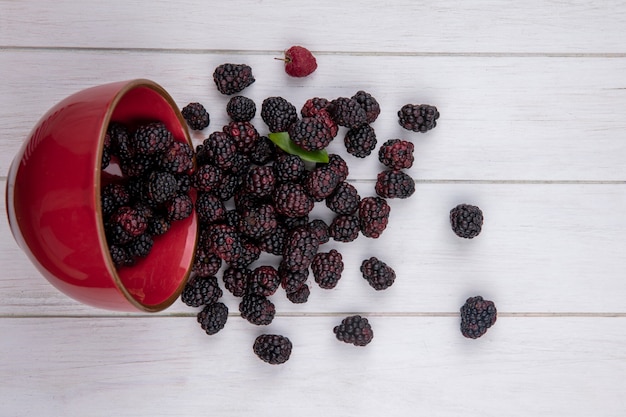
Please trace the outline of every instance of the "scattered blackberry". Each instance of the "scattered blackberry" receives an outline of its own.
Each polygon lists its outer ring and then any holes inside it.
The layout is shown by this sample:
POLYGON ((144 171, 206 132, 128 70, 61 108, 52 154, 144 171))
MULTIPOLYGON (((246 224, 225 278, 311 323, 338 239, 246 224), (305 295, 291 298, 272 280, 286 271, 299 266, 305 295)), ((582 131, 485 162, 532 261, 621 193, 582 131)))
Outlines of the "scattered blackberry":
POLYGON ((243 186, 245 192, 257 198, 268 197, 272 195, 276 182, 274 171, 271 166, 255 166, 250 169, 247 174, 244 181, 243 186))
POLYGON ((181 174, 190 171, 193 167, 193 149, 187 143, 179 142, 174 142, 163 154, 158 162, 158 165, 162 170, 176 174, 181 174))
POLYGON ((250 158, 246 155, 245 155, 239 153, 233 158, 232 165, 229 170, 232 174, 241 176, 245 175, 250 168, 251 164, 250 158))
POLYGON ((268 204, 264 204, 245 210, 241 213, 238 227, 238 231, 245 236, 254 239, 260 239, 272 232, 277 226, 276 213, 274 207, 268 204))
POLYGON ((316 114, 321 110, 327 108, 330 102, 326 98, 314 97, 315 98, 308 99, 302 107, 301 112, 302 117, 310 117, 316 114))
POLYGON ((146 179, 144 183, 143 195, 149 203, 154 206, 157 206, 173 198, 178 192, 178 180, 174 175, 168 172, 152 171, 146 179))
POLYGON ((315 169, 309 172, 304 181, 305 191, 316 201, 322 201, 327 197, 331 195, 342 180, 340 176, 332 169, 327 165, 315 167, 315 169))
POLYGON ((245 294, 243 297, 239 305, 239 310, 242 317, 251 323, 257 325, 267 325, 271 323, 275 315, 276 310, 274 304, 267 298, 261 295, 255 294, 245 294))
POLYGON ((246 268, 258 259, 260 256, 261 251, 257 244, 253 242, 243 240, 241 248, 241 252, 239 256, 235 257, 229 262, 228 262, 230 266, 241 269, 246 268))
POLYGON ((213 74, 213 79, 219 92, 226 95, 231 95, 240 92, 250 85, 255 82, 251 67, 244 64, 225 63, 225 64, 217 66, 213 74))
POLYGON ((145 233, 138 236, 126 245, 129 254, 133 257, 138 258, 142 258, 148 256, 153 246, 154 242, 153 238, 149 234, 145 233))
POLYGON ((228 116, 234 121, 239 122, 247 122, 251 121, 254 117, 256 113, 256 106, 253 100, 247 97, 238 95, 231 98, 228 102, 226 108, 228 116))
POLYGON ((273 195, 273 199, 277 213, 287 217, 302 217, 308 215, 314 207, 314 199, 307 193, 302 185, 294 183, 284 183, 278 185, 274 191, 273 195))
POLYGON ((398 139, 389 139, 380 147, 378 155, 380 162, 392 170, 409 169, 413 164, 414 160, 413 151, 414 153, 414 145, 410 142, 398 139))
POLYGON ((377 239, 387 226, 391 209, 386 200, 380 197, 364 197, 359 204, 358 214, 360 225, 360 229, 364 236, 377 239))
POLYGON ((223 302, 215 302, 204 307, 197 315, 197 320, 203 330, 209 335, 215 334, 225 327, 228 316, 228 308, 223 302))
POLYGON ((284 262, 281 262, 278 269, 278 272, 282 288, 288 293, 292 293, 300 289, 308 281, 309 272, 308 268, 302 270, 296 271, 290 271, 284 262))
POLYGON ((483 213, 479 207, 467 204, 460 204, 450 210, 450 221, 452 229, 458 237, 471 239, 479 235, 481 231, 483 223, 483 213))
POLYGON ((197 102, 193 102, 186 105, 181 111, 182 116, 186 121, 189 127, 194 130, 202 130, 209 126, 210 122, 210 115, 202 104, 197 102))
POLYGON ((273 295, 281 284, 278 272, 273 266, 264 265, 256 268, 249 274, 249 281, 247 289, 247 293, 259 294, 267 297, 273 295))
POLYGON ((333 171, 337 175, 339 182, 346 180, 349 174, 349 169, 347 164, 345 160, 340 156, 336 154, 329 154, 329 161, 326 165, 322 165, 333 171))
POLYGON ((290 357, 292 350, 292 343, 288 338, 281 335, 269 334, 264 334, 257 337, 253 345, 253 351, 263 361, 273 365, 285 363, 290 357))
POLYGON ((307 223, 312 232, 318 239, 320 245, 328 242, 330 238, 329 231, 329 227, 326 222, 321 219, 315 219, 307 223))
POLYGON ((242 255, 243 249, 243 244, 240 237, 235 228, 224 224, 215 224, 208 228, 206 234, 210 250, 217 255, 225 262, 232 264, 242 255))
POLYGON ((295 228, 300 227, 308 226, 309 222, 309 215, 299 217, 290 217, 280 216, 279 219, 285 226, 289 231, 295 228))
POLYGON ((199 221, 205 224, 214 223, 223 220, 226 214, 226 209, 223 202, 211 193, 200 192, 198 196, 195 206, 199 221))
POLYGON ((287 229, 282 223, 278 223, 275 229, 260 240, 259 245, 260 249, 268 253, 276 255, 282 255, 284 248, 284 244, 286 237, 287 229))
POLYGON ((432 129, 437 125, 436 121, 439 117, 439 113, 436 107, 423 104, 422 105, 406 104, 398 111, 399 123, 405 129, 424 133, 432 129))
POLYGON ((353 215, 338 215, 333 220, 329 226, 329 234, 335 241, 344 242, 352 242, 358 238, 360 229, 358 216, 353 215))
POLYGON ((380 106, 376 99, 370 94, 364 91, 360 90, 351 99, 356 100, 365 111, 366 115, 366 121, 368 124, 372 123, 376 120, 380 113, 380 106))
POLYGON ((370 343, 373 338, 373 331, 367 319, 358 315, 350 316, 343 319, 341 323, 333 329, 337 339, 346 343, 352 344, 356 346, 364 346, 370 343))
POLYGON ((316 113, 314 117, 320 120, 326 127, 330 131, 330 135, 334 138, 338 133, 339 127, 333 119, 330 114, 326 109, 322 109, 316 113))
POLYGON ((335 288, 339 281, 344 268, 344 264, 342 260, 342 255, 336 250, 333 249, 325 253, 318 252, 312 260, 311 267, 316 283, 323 289, 330 289, 335 288))
POLYGON ((111 138, 109 134, 107 133, 104 138, 103 141, 102 153, 101 158, 101 169, 103 170, 107 168, 111 160, 111 138))
POLYGON ((241 176, 222 172, 221 179, 221 183, 217 187, 212 190, 212 193, 222 201, 227 201, 234 197, 238 189, 242 182, 241 176))
POLYGON ((181 295, 181 300, 187 305, 191 307, 197 307, 214 303, 220 298, 222 297, 223 293, 218 284, 216 277, 212 276, 208 277, 195 277, 186 284, 181 295))
POLYGON ((195 251, 192 268, 192 272, 197 276, 204 277, 215 276, 218 272, 222 264, 222 260, 205 245, 198 245, 195 251))
POLYGON ((101 210, 105 219, 107 218, 118 208, 129 204, 130 200, 130 195, 126 186, 121 183, 110 183, 101 188, 101 210))
POLYGON ((223 279, 225 288, 229 291, 236 297, 241 297, 245 295, 247 291, 248 282, 251 272, 248 268, 238 268, 228 267, 223 274, 223 279))
POLYGON ((167 220, 174 221, 182 220, 188 217, 192 214, 194 206, 193 202, 191 198, 188 194, 178 194, 172 199, 165 202, 164 206, 167 216, 167 220))
POLYGON ((260 136, 256 128, 249 122, 240 122, 232 121, 223 127, 223 132, 229 135, 235 144, 236 147, 239 152, 246 155, 250 154, 255 148, 260 137, 260 136))
POLYGON ((484 300, 482 296, 469 297, 460 309, 461 319, 461 325, 460 325, 463 336, 474 339, 478 338, 485 334, 490 327, 495 324, 497 317, 497 311, 495 305, 492 301, 484 300))
POLYGON ((237 153, 237 147, 233 139, 224 132, 217 131, 210 134, 208 138, 203 141, 202 148, 197 151, 197 156, 196 156, 198 164, 205 164, 210 163, 224 170, 231 169, 235 161, 237 153))
POLYGON ((281 154, 276 159, 273 165, 277 182, 281 183, 292 182, 298 182, 304 174, 305 170, 305 165, 303 160, 299 156, 290 154, 281 154))
POLYGON ((261 115, 262 119, 268 127, 270 132, 284 132, 288 131, 290 126, 298 120, 297 110, 291 103, 282 97, 268 97, 263 102, 261 108, 261 115))
POLYGON ((364 279, 368 282, 370 286, 379 291, 386 289, 394 283, 396 276, 395 271, 389 266, 385 262, 381 261, 375 257, 372 257, 362 262, 360 269, 364 279))
POLYGON ((276 147, 272 141, 266 136, 262 136, 257 140, 256 144, 250 153, 250 160, 253 164, 260 165, 265 165, 274 160, 276 153, 276 147))
POLYGON ((308 226, 295 227, 288 235, 284 246, 283 261, 287 269, 291 271, 300 271, 308 268, 319 247, 319 242, 317 238, 312 232, 308 226))
POLYGON ((312 151, 321 150, 327 147, 334 138, 330 129, 324 121, 322 117, 315 115, 316 116, 302 118, 291 125, 289 129, 289 136, 292 141, 301 148, 308 151, 312 151))
POLYGON ((384 198, 398 198, 402 199, 410 197, 415 191, 415 182, 411 177, 402 171, 398 170, 386 170, 378 174, 375 190, 378 195, 384 198))
POLYGON ((135 261, 133 257, 129 253, 127 249, 121 246, 111 244, 109 247, 109 252, 113 262, 116 268, 118 268, 126 266, 130 266, 134 265, 135 261))
POLYGON ((360 126, 352 128, 345 134, 344 142, 347 152, 356 157, 364 158, 370 155, 375 148, 377 143, 376 135, 374 130, 368 123, 360 126))
MULTIPOLYGON (((125 232, 132 239, 144 233, 148 226, 148 222, 144 215, 136 209, 128 206, 124 206, 117 209, 110 217, 109 222, 112 226, 119 226, 123 232, 125 232)), ((115 243, 122 243, 120 242, 112 242, 115 243)), ((128 238, 127 242, 131 240, 128 238)))
POLYGON ((295 304, 299 304, 306 303, 310 294, 310 287, 306 284, 304 284, 296 290, 292 292, 286 292, 286 296, 288 300, 295 304))
POLYGON ((171 227, 171 221, 164 215, 160 214, 156 214, 149 219, 148 223, 148 227, 146 232, 152 236, 159 236, 165 234, 171 227))
POLYGON ((148 155, 155 155, 163 152, 173 144, 174 138, 172 134, 162 122, 154 122, 142 125, 135 131, 132 142, 135 152, 133 158, 139 154, 148 155))
POLYGON ((327 109, 332 118, 339 126, 343 126, 349 128, 354 128, 367 123, 367 114, 366 112, 357 100, 345 97, 340 97, 331 101, 327 109))
POLYGON ((332 211, 338 214, 352 214, 356 212, 359 207, 360 197, 357 190, 352 184, 342 181, 338 185, 333 193, 325 199, 326 206, 332 211))
POLYGON ((233 201, 235 205, 235 209, 241 213, 242 211, 251 209, 257 206, 257 205, 271 202, 271 199, 268 197, 262 197, 256 196, 250 193, 242 186, 235 193, 233 201))

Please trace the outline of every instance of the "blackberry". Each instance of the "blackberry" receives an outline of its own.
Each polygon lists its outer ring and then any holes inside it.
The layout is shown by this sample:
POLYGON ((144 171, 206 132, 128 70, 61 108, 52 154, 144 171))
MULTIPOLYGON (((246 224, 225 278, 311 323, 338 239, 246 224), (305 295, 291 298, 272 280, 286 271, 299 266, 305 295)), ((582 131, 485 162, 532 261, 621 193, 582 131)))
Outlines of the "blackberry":
POLYGON ((240 237, 235 228, 224 224, 215 224, 207 229, 206 235, 210 250, 217 255, 225 262, 229 264, 234 263, 238 258, 242 256, 243 248, 243 244, 240 237))
POLYGON ((322 109, 316 113, 314 117, 320 120, 325 126, 329 131, 332 138, 336 137, 338 133, 339 128, 337 124, 333 119, 330 114, 326 109, 322 109))
POLYGON ((171 222, 166 216, 161 214, 158 214, 151 217, 148 222, 148 227, 146 232, 152 236, 159 236, 165 234, 171 227, 171 222))
POLYGON ((213 79, 219 92, 226 95, 231 95, 240 92, 250 85, 255 82, 251 67, 245 64, 240 64, 227 63, 217 66, 213 74, 213 79))
POLYGON ((436 107, 424 104, 419 105, 411 104, 406 104, 398 111, 399 123, 402 127, 408 130, 424 133, 436 127, 436 121, 439 117, 439 113, 436 107))
POLYGON ((246 155, 250 154, 255 148, 260 137, 260 136, 256 128, 249 122, 240 122, 232 121, 223 127, 223 132, 230 136, 239 152, 246 155))
POLYGON ((215 303, 207 305, 197 314, 197 320, 201 327, 209 336, 217 333, 224 328, 228 317, 228 308, 223 302, 215 302, 215 303))
POLYGON ((149 155, 153 155, 162 153, 172 145, 174 141, 174 138, 172 134, 162 122, 152 122, 138 127, 134 134, 132 143, 135 151, 135 158, 138 154, 149 155))
POLYGON ((301 179, 305 171, 305 165, 303 160, 299 156, 290 154, 281 154, 276 159, 273 165, 276 177, 277 183, 297 182, 301 179))
POLYGON ((378 291, 386 289, 394 283, 396 276, 395 271, 389 266, 385 262, 381 261, 375 257, 371 257, 371 258, 364 260, 361 265, 360 270, 364 278, 369 284, 373 288, 378 291))
POLYGON ((245 210, 241 213, 238 227, 238 231, 243 235, 253 239, 260 239, 272 232, 277 226, 276 213, 273 206, 266 204, 261 204, 261 205, 245 210))
POLYGON ((134 152, 131 145, 131 136, 127 128, 124 124, 111 121, 107 127, 106 136, 110 137, 110 153, 121 159, 127 159, 132 157, 134 152))
POLYGON ((396 139, 390 139, 381 145, 378 155, 380 162, 392 170, 409 169, 413 164, 414 160, 413 151, 414 153, 414 147, 413 143, 404 140, 396 139))
POLYGON ((289 129, 289 136, 292 141, 302 149, 309 151, 321 150, 327 147, 334 138, 330 129, 324 121, 322 117, 317 115, 310 117, 306 117, 293 123, 289 129))
POLYGON ((164 206, 167 218, 167 220, 171 221, 175 221, 182 220, 188 217, 192 214, 194 206, 193 202, 191 198, 188 194, 178 194, 172 199, 165 202, 164 206))
POLYGON ((223 279, 225 288, 229 291, 236 297, 241 297, 245 295, 247 291, 248 282, 251 272, 248 268, 238 268, 228 267, 223 274, 223 279))
POLYGON ((481 231, 483 223, 483 213, 479 207, 467 204, 460 204, 450 210, 450 222, 452 229, 458 237, 471 239, 479 235, 481 231))
POLYGON ((373 338, 373 331, 367 319, 358 315, 352 315, 354 316, 349 316, 343 319, 341 323, 333 329, 337 339, 346 343, 352 344, 356 346, 365 346, 371 342, 373 338))
POLYGON ((268 127, 270 132, 285 132, 289 130, 290 126, 298 120, 297 110, 294 105, 282 97, 268 97, 262 102, 261 111, 261 117, 262 119, 268 127))
POLYGON ((196 210, 200 223, 208 224, 218 222, 224 219, 226 214, 226 209, 223 202, 211 193, 200 192, 198 196, 195 205, 196 210))
POLYGON ((275 186, 276 180, 273 168, 270 166, 257 166, 252 168, 248 171, 243 184, 243 188, 245 192, 257 198, 268 197, 272 195, 275 186))
POLYGON ((280 285, 280 280, 278 272, 273 266, 265 265, 256 268, 250 273, 247 291, 249 293, 257 294, 265 296, 270 296, 274 294, 280 285))
POLYGON ((192 178, 190 175, 184 174, 177 174, 179 175, 175 175, 177 181, 178 189, 179 193, 187 193, 190 191, 192 184, 192 178))
POLYGON ((345 160, 340 156, 336 154, 329 154, 329 161, 326 165, 322 165, 333 171, 337 176, 340 182, 346 180, 349 174, 349 169, 347 164, 345 160))
POLYGON ((469 297, 460 309, 461 321, 461 332, 465 337, 475 339, 480 337, 485 334, 490 327, 494 325, 497 319, 497 311, 495 305, 492 301, 484 300, 482 296, 469 297))
POLYGON ((347 152, 356 157, 364 158, 370 155, 375 148, 377 143, 376 135, 374 130, 368 123, 360 126, 352 128, 345 134, 344 142, 347 152))
POLYGON ((135 261, 126 248, 118 245, 109 245, 109 252, 112 260, 116 268, 118 268, 126 266, 130 266, 134 265, 135 261))
POLYGON ((312 232, 308 226, 301 226, 295 228, 289 232, 285 245, 283 255, 283 261, 287 269, 291 271, 300 271, 308 268, 319 247, 319 242, 317 238, 312 232))
POLYGON ((256 144, 250 153, 250 160, 253 164, 260 165, 265 165, 274 160, 276 153, 276 147, 272 141, 266 136, 262 136, 257 140, 256 144))
POLYGON ((174 175, 168 172, 152 171, 146 179, 143 186, 143 195, 148 203, 153 206, 157 206, 173 198, 178 192, 178 181, 174 175))
POLYGON ((256 113, 256 106, 253 100, 247 97, 238 95, 231 98, 228 102, 226 108, 227 113, 231 120, 238 122, 247 122, 251 121, 254 117, 256 113))
POLYGON ((153 167, 156 163, 154 155, 138 153, 138 154, 126 159, 120 159, 119 164, 120 169, 122 173, 126 177, 137 178, 142 176, 148 173, 153 167))
POLYGON ((221 179, 221 183, 217 185, 217 187, 212 190, 212 193, 222 201, 227 201, 234 197, 242 182, 242 178, 240 176, 223 172, 222 171, 221 179))
POLYGON ((202 305, 208 305, 217 302, 218 299, 222 297, 223 293, 218 284, 217 278, 213 276, 207 277, 200 277, 198 276, 187 282, 181 294, 181 300, 187 305, 191 307, 198 307, 202 305))
POLYGON ((293 183, 284 183, 278 185, 274 191, 273 196, 274 203, 277 213, 287 217, 302 217, 308 215, 314 207, 314 201, 312 197, 308 195, 302 185, 293 183))
POLYGON ((101 209, 103 216, 106 219, 118 208, 129 204, 130 200, 130 195, 126 186, 121 183, 110 183, 101 188, 101 209))
POLYGON ((386 200, 380 197, 364 197, 359 204, 358 213, 360 228, 364 236, 377 239, 387 226, 391 209, 386 200))
POLYGON ((276 227, 273 231, 266 235, 259 241, 259 245, 260 249, 268 253, 276 255, 282 255, 284 248, 284 244, 286 237, 287 229, 282 223, 278 223, 276 227))
POLYGON ((264 334, 257 337, 253 345, 253 351, 263 361, 273 365, 285 363, 290 357, 292 350, 292 343, 288 338, 281 335, 269 334, 264 334))
MULTIPOLYGON (((132 207, 126 206, 122 206, 115 211, 110 217, 109 222, 112 226, 119 226, 122 232, 126 233, 132 239, 126 239, 127 242, 145 232, 148 226, 148 222, 145 216, 138 210, 132 207)), ((123 243, 121 242, 112 242, 115 243, 123 243)))
POLYGON ((295 304, 299 304, 306 303, 310 294, 310 287, 306 284, 304 284, 296 290, 292 292, 286 292, 286 296, 289 301, 295 304))
POLYGON ((305 191, 316 201, 322 201, 333 193, 340 182, 342 181, 340 176, 332 169, 327 165, 315 167, 315 169, 309 172, 304 181, 305 191))
POLYGON ((218 272, 222 264, 222 260, 205 245, 198 245, 195 250, 193 263, 192 266, 192 271, 196 276, 205 277, 215 276, 218 272))
POLYGON ((104 135, 102 151, 101 160, 101 170, 103 170, 107 168, 111 160, 111 138, 109 134, 108 133, 104 135))
POLYGON ((153 238, 149 234, 145 233, 138 236, 131 241, 126 245, 128 252, 132 257, 139 258, 147 257, 152 249, 154 242, 153 238))
POLYGON ((344 264, 342 260, 342 255, 336 250, 333 249, 326 253, 317 253, 313 259, 311 266, 315 281, 322 289, 330 289, 335 288, 339 281, 344 268, 344 264))
POLYGON ((344 242, 352 242, 358 238, 360 229, 358 216, 353 215, 337 215, 332 221, 329 227, 329 234, 335 241, 344 242))
POLYGON ((283 216, 279 217, 279 221, 281 221, 289 231, 295 228, 300 227, 308 226, 309 221, 309 217, 307 214, 306 216, 298 217, 287 217, 283 216))
POLYGON ((179 142, 174 142, 163 154, 157 164, 162 170, 176 174, 181 174, 190 171, 193 167, 193 157, 194 151, 187 143, 179 142))
POLYGON ((233 159, 232 165, 229 169, 230 172, 235 175, 241 175, 239 176, 245 175, 250 168, 251 163, 250 158, 246 155, 241 154, 237 153, 233 159))
POLYGON ((239 256, 235 257, 229 262, 228 262, 230 266, 241 269, 246 268, 254 262, 260 257, 261 252, 259 247, 253 242, 243 240, 241 248, 241 252, 239 256))
POLYGON ((224 220, 226 224, 233 227, 238 228, 241 216, 239 212, 235 209, 231 209, 226 211, 225 218, 224 220))
POLYGON ((233 139, 223 132, 217 131, 210 134, 207 139, 204 140, 201 148, 197 150, 197 164, 205 164, 210 163, 224 170, 232 168, 237 154, 237 147, 233 139))
POLYGON ((375 189, 376 193, 381 197, 386 198, 398 198, 402 199, 410 197, 415 191, 415 182, 411 177, 402 171, 398 170, 386 170, 378 174, 375 189))
POLYGON ((356 100, 365 111, 366 115, 366 121, 368 124, 372 123, 376 120, 380 113, 380 106, 376 99, 370 94, 364 91, 360 90, 351 99, 356 100))
POLYGON ((329 227, 326 222, 321 219, 315 219, 307 223, 312 232, 318 239, 320 245, 328 242, 330 238, 329 231, 329 227))
POLYGON ((352 214, 356 212, 359 207, 360 199, 358 192, 354 186, 348 182, 342 181, 338 185, 333 193, 325 199, 325 203, 328 208, 335 213, 340 214, 352 214))
POLYGON ((313 116, 323 109, 327 108, 330 102, 325 98, 315 97, 307 100, 304 104, 301 110, 302 117, 309 117, 313 116))
POLYGON ((366 112, 357 100, 345 97, 340 97, 331 101, 327 109, 332 118, 339 126, 343 126, 351 129, 367 123, 367 114, 366 112))
POLYGON ((210 122, 210 115, 202 104, 197 102, 193 102, 186 105, 181 111, 182 116, 186 121, 189 127, 194 130, 202 130, 209 126, 210 122))
POLYGON ((279 266, 278 271, 281 286, 287 293, 291 293, 296 291, 306 284, 309 274, 308 267, 302 270, 294 271, 290 271, 285 263, 281 262, 279 266))
POLYGON ((239 309, 241 316, 249 322, 256 325, 267 325, 271 323, 275 315, 275 306, 267 297, 257 294, 245 294, 243 297, 239 305, 239 309))

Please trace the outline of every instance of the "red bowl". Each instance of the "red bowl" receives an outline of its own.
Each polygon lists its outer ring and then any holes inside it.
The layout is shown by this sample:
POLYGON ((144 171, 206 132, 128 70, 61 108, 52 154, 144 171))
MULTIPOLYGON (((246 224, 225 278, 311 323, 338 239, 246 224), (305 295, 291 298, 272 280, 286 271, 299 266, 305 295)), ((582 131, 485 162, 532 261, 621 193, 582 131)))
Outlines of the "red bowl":
POLYGON ((197 238, 197 218, 195 212, 185 220, 174 222, 167 233, 156 238, 151 253, 132 267, 116 269, 110 256, 105 236, 101 211, 100 192, 103 175, 100 167, 105 133, 110 120, 125 123, 158 120, 165 123, 177 141, 192 144, 183 117, 170 95, 159 85, 149 80, 139 79, 96 86, 73 94, 49 110, 36 125, 11 165, 8 177, 6 193, 7 213, 14 238, 46 279, 62 292, 83 303, 100 308, 123 311, 157 312, 169 307, 179 296, 189 276, 197 238))

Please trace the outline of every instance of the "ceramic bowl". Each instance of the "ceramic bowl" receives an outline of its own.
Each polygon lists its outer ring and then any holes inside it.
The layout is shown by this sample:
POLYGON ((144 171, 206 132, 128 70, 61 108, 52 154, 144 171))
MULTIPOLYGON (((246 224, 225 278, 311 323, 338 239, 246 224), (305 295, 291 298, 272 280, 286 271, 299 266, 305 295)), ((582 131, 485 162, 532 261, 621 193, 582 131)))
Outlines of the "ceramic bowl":
POLYGON ((174 222, 167 233, 155 239, 153 248, 149 255, 131 267, 116 269, 109 254, 101 212, 100 192, 102 180, 107 174, 100 169, 104 137, 109 122, 133 123, 158 120, 165 123, 177 141, 191 143, 185 122, 172 98, 162 87, 150 80, 139 79, 100 85, 80 91, 66 98, 50 109, 36 125, 12 163, 7 181, 6 198, 9 221, 14 238, 44 277, 65 294, 85 304, 109 310, 155 312, 165 309, 177 299, 189 276, 197 237, 197 218, 195 212, 185 220, 174 222))

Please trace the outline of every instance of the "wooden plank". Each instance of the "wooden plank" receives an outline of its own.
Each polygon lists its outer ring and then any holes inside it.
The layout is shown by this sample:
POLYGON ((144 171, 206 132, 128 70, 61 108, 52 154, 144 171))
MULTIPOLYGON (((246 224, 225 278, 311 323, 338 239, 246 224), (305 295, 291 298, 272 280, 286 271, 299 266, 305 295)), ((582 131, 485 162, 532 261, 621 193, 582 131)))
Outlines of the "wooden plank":
POLYGON ((319 51, 338 51, 404 53, 622 53, 626 21, 623 2, 612 0, 600 2, 572 2, 531 0, 514 4, 503 0, 484 0, 465 2, 447 0, 424 4, 407 0, 383 3, 367 0, 358 3, 324 0, 306 3, 281 0, 270 3, 239 1, 205 4, 188 0, 172 3, 167 1, 131 2, 117 0, 104 3, 92 0, 78 3, 68 0, 50 2, 5 0, 0 2, 0 37, 2 45, 20 46, 132 48, 176 48, 234 50, 265 50, 280 51, 294 43, 301 43, 319 51))
MULTIPOLYGON (((623 78, 626 68, 626 58, 601 60, 585 58, 391 57, 333 55, 321 57, 319 70, 308 80, 292 79, 283 73, 280 64, 267 54, 195 54, 56 51, 1 51, 0 70, 6 79, 0 86, 0 128, 4 133, 0 148, 0 173, 6 173, 12 159, 36 122, 53 104, 76 91, 100 83, 142 77, 154 79, 165 87, 181 107, 192 101, 203 102, 213 117, 211 126, 203 132, 194 133, 194 141, 199 144, 211 131, 218 130, 228 121, 224 108, 228 98, 216 92, 211 75, 215 66, 227 61, 246 62, 252 65, 257 81, 243 92, 256 101, 259 111, 254 123, 263 135, 268 132, 259 115, 262 99, 274 95, 282 95, 300 108, 306 99, 317 96, 332 98, 351 95, 360 89, 368 90, 380 101, 382 113, 374 124, 380 144, 387 139, 401 138, 413 141, 416 147, 416 162, 410 173, 420 180, 624 181, 625 174, 626 141, 622 140, 626 117, 622 109, 626 100, 623 78), (429 103, 439 107, 441 115, 437 128, 425 134, 406 131, 398 125, 396 112, 406 103, 429 103)), ((347 154, 342 141, 346 131, 343 127, 329 150, 345 156, 351 166, 351 179, 373 178, 382 169, 375 154, 363 160, 347 154)))
POLYGON ((208 409, 212 414, 235 416, 264 415, 289 416, 297 409, 300 416, 386 415, 491 416, 622 416, 626 408, 623 396, 623 382, 626 377, 626 358, 622 348, 626 342, 626 318, 500 318, 482 339, 471 340, 461 337, 456 318, 370 318, 375 337, 371 344, 362 349, 336 341, 331 331, 342 317, 282 318, 268 328, 257 328, 238 318, 231 318, 224 330, 212 337, 206 336, 192 318, 157 318, 1 319, 0 324, 4 337, 0 339, 0 377, 2 412, 10 416, 109 415, 204 415, 208 409), (288 335, 294 346, 290 360, 282 366, 270 366, 255 358, 251 348, 254 338, 265 331, 288 335))
MULTIPOLYGON (((287 301, 282 290, 272 297, 279 312, 293 314, 356 311, 395 313, 428 312, 445 313, 456 312, 467 297, 479 294, 494 300, 501 311, 562 313, 573 312, 625 312, 623 297, 626 292, 626 282, 622 277, 626 264, 622 239, 626 231, 623 213, 626 209, 625 185, 535 184, 418 184, 415 195, 411 199, 390 201, 392 212, 388 228, 378 240, 361 237, 349 244, 332 241, 321 247, 324 252, 336 247, 343 255, 345 268, 340 284, 333 291, 321 290, 310 277, 312 292, 309 302, 303 305, 294 305, 287 301), (482 234, 473 240, 459 239, 450 229, 447 212, 458 203, 478 204, 485 214, 485 224, 482 234), (362 279, 359 269, 362 260, 375 255, 393 267, 398 275, 396 283, 386 291, 376 292, 362 279)), ((41 278, 12 240, 5 222, 1 222, 0 261, 5 272, 0 279, 0 315, 109 314, 103 311, 81 306, 59 293, 41 278)), ((318 204, 311 217, 330 221, 333 214, 322 204, 318 204)), ((362 197, 373 194, 373 184, 369 182, 354 182, 362 197)), ((192 314, 196 311, 177 302, 166 314, 192 314)), ((252 267, 265 263, 277 266, 279 258, 267 254, 252 267)), ((233 312, 237 310, 238 300, 227 294, 224 298, 233 312)))

